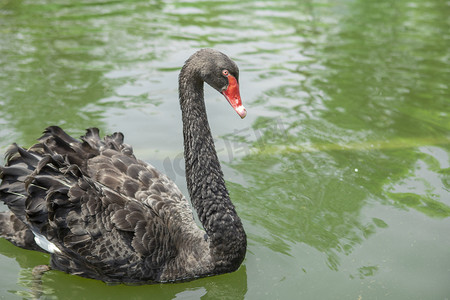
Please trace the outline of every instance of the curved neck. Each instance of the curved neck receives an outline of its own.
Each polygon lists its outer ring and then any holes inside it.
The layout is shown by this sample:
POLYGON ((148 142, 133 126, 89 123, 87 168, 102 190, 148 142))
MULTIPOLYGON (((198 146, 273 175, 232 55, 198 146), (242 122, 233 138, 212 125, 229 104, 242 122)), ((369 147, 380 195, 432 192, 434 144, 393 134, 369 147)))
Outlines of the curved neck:
POLYGON ((237 269, 245 256, 246 242, 246 236, 241 221, 236 212, 233 204, 231 203, 215 148, 207 119, 203 93, 203 80, 185 65, 180 73, 179 82, 179 95, 182 114, 184 142, 184 151, 186 171, 186 179, 191 201, 198 214, 199 219, 207 233, 211 248, 211 255, 216 261, 216 271, 237 269))

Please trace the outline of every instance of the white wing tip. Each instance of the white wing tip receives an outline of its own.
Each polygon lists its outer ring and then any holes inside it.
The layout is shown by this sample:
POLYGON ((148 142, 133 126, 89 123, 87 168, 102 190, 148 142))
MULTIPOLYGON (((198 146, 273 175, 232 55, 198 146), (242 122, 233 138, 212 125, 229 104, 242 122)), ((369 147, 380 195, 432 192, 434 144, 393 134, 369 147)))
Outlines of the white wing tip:
POLYGON ((34 239, 37 245, 43 249, 44 250, 50 253, 61 253, 62 251, 53 243, 49 241, 42 235, 34 231, 33 232, 34 236, 35 235, 34 239))

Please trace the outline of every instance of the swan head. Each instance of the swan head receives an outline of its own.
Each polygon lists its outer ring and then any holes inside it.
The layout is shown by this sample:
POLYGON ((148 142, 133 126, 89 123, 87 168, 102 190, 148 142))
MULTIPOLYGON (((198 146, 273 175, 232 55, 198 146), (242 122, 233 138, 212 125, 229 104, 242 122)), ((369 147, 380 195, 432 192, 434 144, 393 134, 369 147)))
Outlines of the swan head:
POLYGON ((201 49, 191 56, 188 61, 194 64, 202 80, 222 94, 241 118, 245 117, 247 113, 240 96, 239 83, 239 69, 236 63, 226 55, 214 49, 201 49))

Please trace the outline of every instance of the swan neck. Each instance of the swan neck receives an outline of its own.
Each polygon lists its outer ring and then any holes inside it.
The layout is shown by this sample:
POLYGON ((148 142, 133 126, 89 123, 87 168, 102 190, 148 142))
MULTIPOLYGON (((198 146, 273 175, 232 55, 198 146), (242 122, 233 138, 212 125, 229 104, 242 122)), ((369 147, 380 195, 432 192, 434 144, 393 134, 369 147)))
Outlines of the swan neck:
POLYGON ((242 224, 230 199, 214 144, 207 118, 203 92, 203 82, 194 74, 189 72, 185 65, 180 74, 179 82, 180 102, 182 112, 184 143, 184 149, 187 185, 192 203, 205 230, 210 241, 211 253, 216 260, 217 269, 231 270, 238 267, 245 256, 246 242, 246 236, 242 224))

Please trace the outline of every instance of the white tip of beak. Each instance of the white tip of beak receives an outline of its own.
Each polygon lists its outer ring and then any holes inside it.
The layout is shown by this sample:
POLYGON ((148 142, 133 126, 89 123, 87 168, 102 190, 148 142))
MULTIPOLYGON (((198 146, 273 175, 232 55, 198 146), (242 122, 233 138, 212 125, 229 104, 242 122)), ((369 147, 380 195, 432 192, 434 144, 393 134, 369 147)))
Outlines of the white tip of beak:
POLYGON ((244 106, 242 105, 241 105, 237 107, 236 108, 235 110, 242 119, 246 117, 247 113, 247 112, 244 106))

